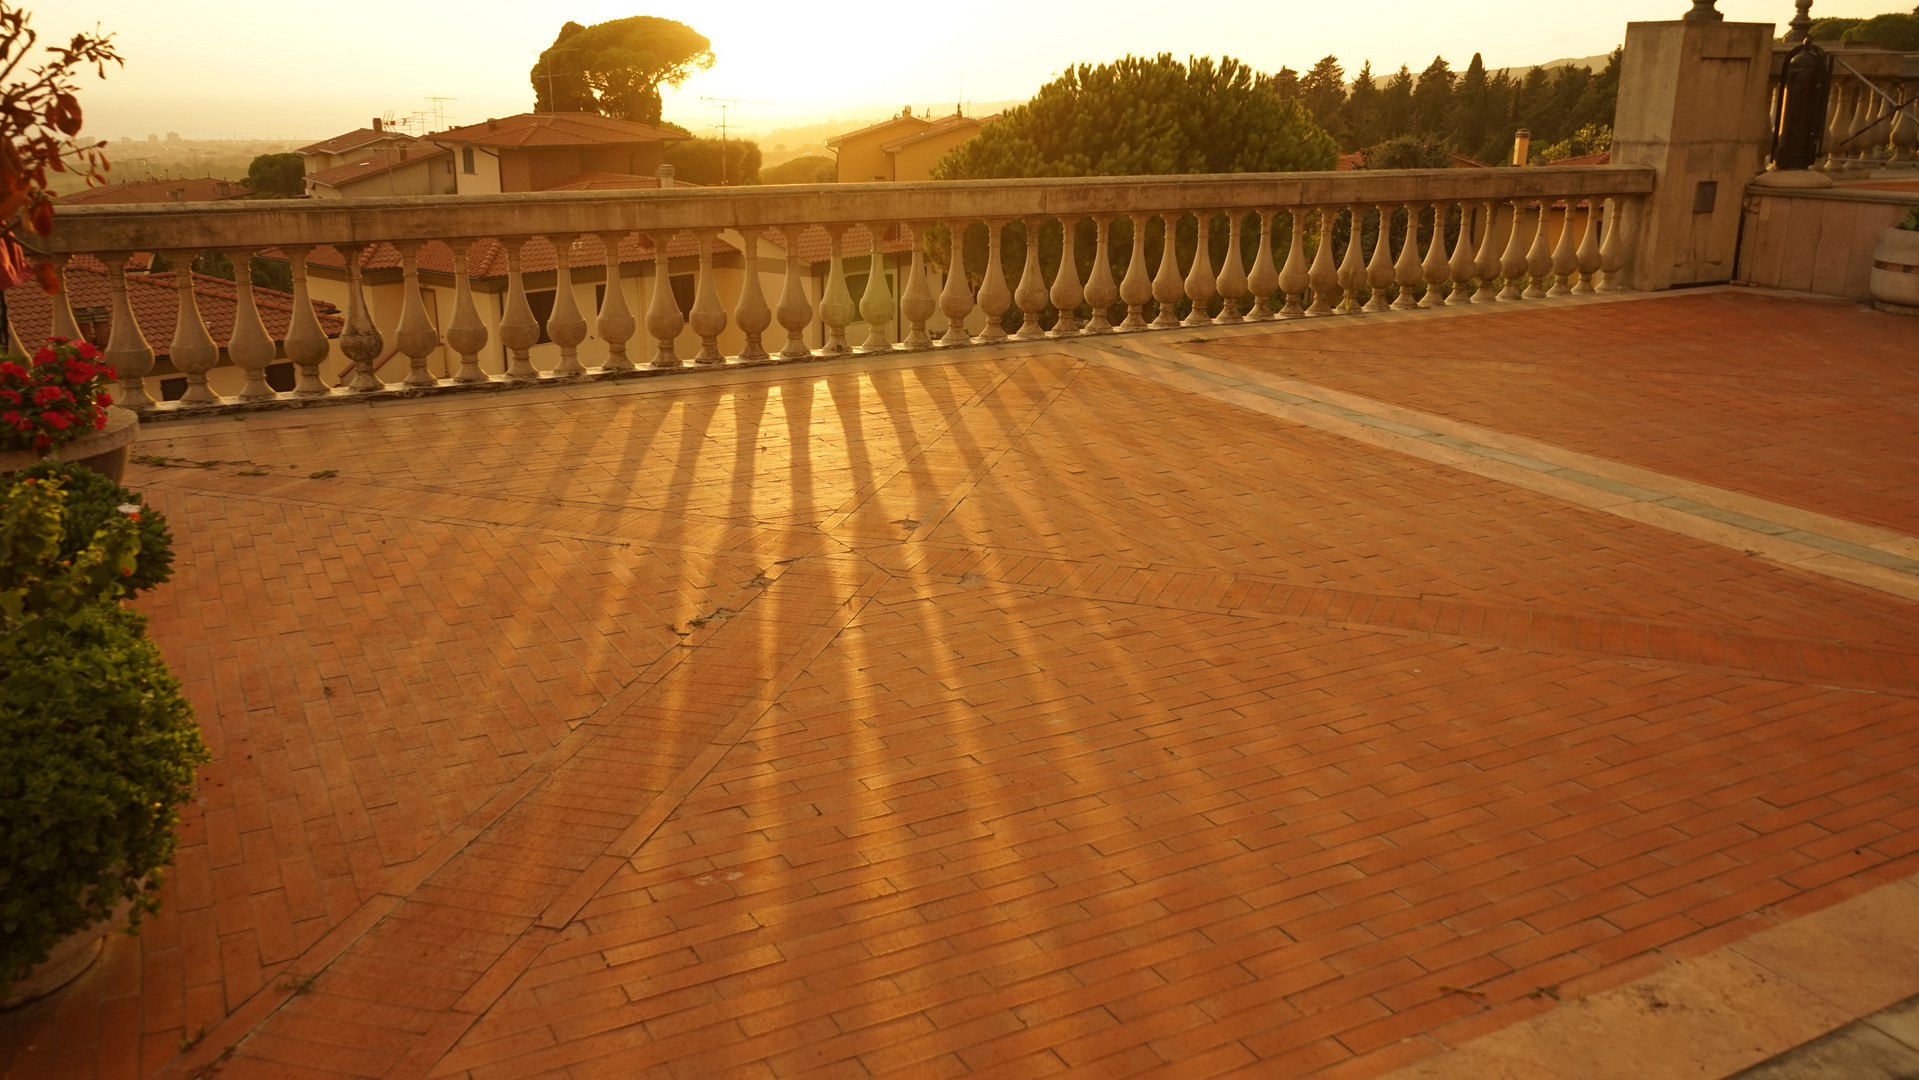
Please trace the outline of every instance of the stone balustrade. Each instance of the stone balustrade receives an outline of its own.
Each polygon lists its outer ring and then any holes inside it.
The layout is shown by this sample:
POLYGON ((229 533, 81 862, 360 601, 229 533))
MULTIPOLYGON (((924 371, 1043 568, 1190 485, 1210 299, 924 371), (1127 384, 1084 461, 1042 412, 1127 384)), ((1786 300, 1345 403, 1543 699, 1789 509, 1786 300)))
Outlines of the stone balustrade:
MULTIPOLYGON (((108 359, 121 372, 122 402, 152 415, 623 376, 832 356, 1306 317, 1345 317, 1465 304, 1517 302, 1623 288, 1639 203, 1654 187, 1650 167, 1606 166, 1256 174, 772 187, 71 208, 42 246, 60 267, 78 255, 100 260, 112 281, 108 359), (229 340, 215 341, 198 309, 191 260, 202 251, 222 251, 241 269, 265 252, 289 263, 295 315, 280 344, 265 332, 243 271, 229 340), (145 384, 156 356, 128 301, 127 277, 150 252, 166 254, 178 282, 178 314, 166 354, 187 385, 176 401, 156 402, 145 384), (331 341, 312 312, 309 281, 323 263, 341 271, 345 327, 331 341), (480 314, 468 260, 482 242, 505 269, 491 322, 480 314), (382 326, 364 281, 378 251, 393 289, 382 326), (524 262, 538 255, 553 295, 534 311, 524 262), (448 285, 450 314, 429 312, 428 257, 448 285), (232 395, 216 394, 207 377, 225 358, 244 378, 232 395), (273 390, 264 374, 281 354, 298 372, 289 389, 273 390), (802 250, 824 238, 823 270, 811 278, 802 250), (868 272, 855 297, 846 265, 865 257, 868 272), (350 361, 351 370, 323 371, 330 355, 350 361)), ((65 295, 54 297, 54 333, 75 332, 65 295)))

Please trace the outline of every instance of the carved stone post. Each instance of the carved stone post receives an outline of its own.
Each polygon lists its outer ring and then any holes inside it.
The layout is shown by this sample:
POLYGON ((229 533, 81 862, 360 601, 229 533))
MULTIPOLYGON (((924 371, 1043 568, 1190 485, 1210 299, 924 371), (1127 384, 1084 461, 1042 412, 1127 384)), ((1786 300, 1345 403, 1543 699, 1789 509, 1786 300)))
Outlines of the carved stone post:
POLYGON ((819 354, 827 356, 843 355, 851 351, 846 339, 846 327, 858 316, 858 309, 850 295, 844 273, 842 244, 847 225, 838 223, 825 226, 829 239, 829 265, 827 281, 819 305, 819 311, 824 330, 824 340, 819 354))
MULTIPOLYGON (((296 381, 293 392, 296 397, 322 396, 329 393, 320 376, 320 366, 330 353, 330 344, 322 329, 309 297, 307 259, 313 248, 307 246, 289 246, 282 249, 288 255, 293 286, 292 311, 288 330, 283 342, 284 355, 295 365, 296 381)), ((117 316, 113 330, 117 338, 119 327, 117 316)))
POLYGON ((1501 258, 1500 265, 1503 287, 1496 297, 1500 301, 1515 301, 1521 299, 1526 283, 1525 278, 1527 267, 1523 203, 1518 200, 1512 200, 1513 217, 1507 245, 1501 258))
POLYGON ((1474 257, 1474 268, 1478 281, 1478 289, 1471 297, 1472 303, 1486 303, 1498 300, 1497 280, 1500 275, 1500 255, 1495 246, 1497 203, 1489 201, 1482 204, 1484 218, 1477 250, 1474 257))
POLYGON ((1243 260, 1240 232, 1244 222, 1243 214, 1236 210, 1229 210, 1224 213, 1228 220, 1228 244, 1217 279, 1217 290, 1222 299, 1222 310, 1213 322, 1221 324, 1230 324, 1244 321, 1242 302, 1247 290, 1247 278, 1243 260))
POLYGON ((946 225, 949 235, 950 247, 949 258, 939 302, 940 310, 947 320, 947 327, 938 344, 946 347, 970 344, 971 338, 964 324, 974 309, 975 304, 964 263, 964 242, 965 222, 947 221, 946 225))
POLYGON ((742 287, 735 306, 733 320, 744 336, 744 342, 738 357, 740 361, 758 361, 768 359, 768 352, 763 343, 763 333, 772 323, 772 312, 766 302, 760 280, 759 261, 760 238, 764 230, 761 226, 741 226, 738 231, 742 239, 743 267, 742 287))
MULTIPOLYGON (((120 404, 133 409, 151 408, 155 403, 144 387, 143 380, 154 366, 154 353, 144 336, 132 311, 127 292, 126 265, 131 253, 113 252, 99 255, 107 267, 111 297, 110 335, 103 357, 116 371, 120 389, 120 404)), ((301 275, 296 292, 295 311, 296 323, 300 305, 304 303, 304 249, 298 249, 301 254, 294 259, 301 275)), ((311 307, 307 304, 306 309, 311 317, 311 307)))
POLYGON ((1552 257, 1547 236, 1548 202, 1543 196, 1539 201, 1532 242, 1526 254, 1525 271, 1529 283, 1522 295, 1526 299, 1544 298, 1546 294, 1542 284, 1549 276, 1552 270, 1552 257))
POLYGON ((695 239, 699 246, 698 259, 698 280, 695 297, 690 313, 689 323, 694 333, 700 337, 701 345, 694 359, 697 364, 719 364, 725 359, 718 346, 717 337, 727 326, 727 315, 719 299, 714 274, 712 245, 719 232, 715 228, 694 230, 695 239))
POLYGON ((225 253, 235 270, 236 306, 234 324, 227 347, 228 358, 245 373, 245 384, 238 397, 243 401, 271 400, 277 396, 265 380, 265 372, 275 355, 275 345, 267 331, 258 311, 251 278, 252 249, 229 249, 225 253))
POLYGON ((537 378, 538 373, 531 363, 530 350, 538 343, 541 327, 533 315, 524 287, 521 253, 528 237, 500 237, 500 243, 508 258, 508 289, 506 306, 498 327, 500 341, 510 353, 505 375, 509 380, 528 380, 537 378))
POLYGON ((1475 209, 1471 204, 1459 204, 1460 222, 1449 265, 1452 288, 1445 301, 1448 305, 1463 305, 1469 303, 1473 294, 1473 277, 1475 273, 1475 259, 1473 241, 1475 209))
MULTIPOLYGON (((51 299, 52 314, 50 336, 76 341, 80 339, 79 329, 70 302, 66 270, 72 255, 66 253, 56 253, 51 258, 57 290, 51 299)), ((34 343, 35 348, 27 348, 24 342, 14 342, 13 347, 26 355, 32 355, 41 343, 34 343)))
POLYGON ((1003 327, 1002 315, 1013 302, 1004 277, 1001 254, 1001 233, 1006 220, 986 220, 989 239, 989 246, 984 276, 978 297, 978 307, 987 320, 976 340, 980 342, 992 342, 1006 339, 1008 335, 1003 327))
POLYGON ((1319 234, 1313 258, 1308 270, 1308 279, 1312 292, 1312 302, 1304 314, 1315 317, 1333 314, 1341 295, 1337 272, 1332 255, 1333 217, 1337 211, 1326 207, 1318 207, 1316 217, 1319 234))
POLYGON ((1048 293, 1039 262, 1040 222, 1036 217, 1021 220, 1025 236, 1022 272, 1014 291, 1014 300, 1023 314, 1022 324, 1011 337, 1018 340, 1036 340, 1046 336, 1039 322, 1048 301, 1048 293))
POLYGON ((1395 279, 1395 271, 1391 253, 1390 232, 1393 211, 1383 204, 1376 208, 1378 215, 1378 224, 1374 248, 1366 271, 1371 296, 1363 310, 1367 312, 1384 312, 1390 310, 1392 305, 1387 293, 1395 279))
POLYGON ((1557 297, 1572 295, 1572 280, 1578 269, 1576 249, 1573 239, 1574 227, 1574 203, 1569 197, 1565 202, 1560 231, 1550 259, 1550 269, 1555 278, 1547 295, 1557 297))
POLYGON ((1060 218, 1061 234, 1061 253, 1057 269, 1048 296, 1057 313, 1055 326, 1046 335, 1050 337, 1076 336, 1078 332, 1077 309, 1084 299, 1084 291, 1079 282, 1075 249, 1077 218, 1060 218))
POLYGON ((1407 311, 1417 309, 1416 288, 1423 276, 1418 243, 1419 218, 1418 209, 1411 203, 1404 207, 1407 217, 1406 231, 1394 267, 1394 278, 1398 286, 1398 294, 1392 305, 1393 310, 1407 311))
POLYGON ((1574 294, 1593 294, 1596 290, 1595 277, 1600 265, 1600 254, 1598 239, 1600 225, 1599 199, 1590 197, 1586 200, 1585 225, 1575 257, 1576 268, 1579 274, 1579 282, 1570 290, 1574 294))
POLYGON ((1132 227, 1132 252, 1127 271, 1119 286, 1119 297, 1127 306, 1127 313, 1117 330, 1127 332, 1145 330, 1148 326, 1143 314, 1145 304, 1153 298, 1153 291, 1145 266, 1145 225, 1148 215, 1128 214, 1132 227))
POLYGON ((561 377, 572 377, 584 374, 585 369, 578 357, 578 347, 586 338, 588 329, 575 297, 572 275, 572 262, 577 234, 556 234, 548 238, 555 250, 556 264, 555 299, 546 324, 546 336, 560 348, 561 358, 551 374, 561 377))
POLYGON ((456 238, 446 241, 452 251, 455 273, 455 296, 453 314, 447 325, 446 342, 460 358, 460 366, 452 376, 453 381, 463 383, 485 382, 488 378, 480 364, 480 354, 490 340, 488 330, 479 316, 472 292, 469 271, 469 257, 472 239, 456 238))
POLYGON ((1093 215, 1096 227, 1096 249, 1092 268, 1086 285, 1084 298, 1090 309, 1090 317, 1085 330, 1090 333, 1108 333, 1114 329, 1110 322, 1109 309, 1119 298, 1118 289, 1111 274, 1109 236, 1111 223, 1116 219, 1115 215, 1093 215))
POLYGON ((343 354, 355 364, 347 389, 358 392, 367 392, 385 389, 374 370, 374 365, 383 353, 384 341, 372 319, 363 293, 361 260, 367 245, 359 244, 335 245, 345 261, 348 274, 348 303, 344 328, 338 340, 343 354))
POLYGON ((637 331, 639 324, 627 304, 621 280, 621 246, 627 233, 601 233, 599 238, 603 246, 605 265, 605 278, 600 306, 596 319, 596 332, 606 346, 608 354, 601 371, 618 372, 635 370, 635 365, 627 350, 627 344, 637 331))
POLYGON ((1362 251, 1362 240, 1364 209, 1355 205, 1348 207, 1349 237, 1347 247, 1337 272, 1337 282, 1342 291, 1342 300, 1338 308, 1339 314, 1357 314, 1361 309, 1359 293, 1366 283, 1366 274, 1362 251))
MULTIPOLYGON (((683 367, 676 350, 676 339, 686 323, 671 288, 669 245, 678 232, 663 232, 646 234, 654 250, 655 264, 654 284, 646 316, 646 328, 655 343, 655 352, 647 367, 654 369, 683 367)), ((503 322, 502 333, 504 338, 505 326, 503 322)))
POLYGON ((1266 321, 1276 317, 1271 307, 1272 296, 1279 288, 1279 277, 1273 261, 1273 221, 1276 210, 1263 208, 1258 211, 1260 218, 1260 236, 1253 266, 1247 279, 1253 300, 1253 306, 1247 317, 1249 321, 1266 321))
POLYGON ((901 227, 911 238, 911 260, 906 283, 902 293, 900 308, 901 314, 907 325, 902 343, 904 350, 915 351, 930 349, 933 345, 926 323, 938 309, 927 278, 924 249, 925 221, 903 223, 901 227))
POLYGON ((1291 206, 1288 210, 1290 225, 1290 237, 1289 252, 1278 278, 1280 288, 1284 290, 1286 297, 1285 303, 1278 315, 1283 319, 1299 318, 1304 316, 1303 300, 1310 281, 1303 249, 1305 222, 1304 210, 1291 206))
POLYGON ((409 370, 403 384, 412 387, 435 386, 436 379, 431 375, 428 364, 431 354, 439 345, 439 335, 432 325, 421 296, 417 266, 417 254, 424 242, 419 240, 402 240, 394 243, 401 256, 403 291, 400 320, 396 329, 395 345, 409 360, 409 370))
POLYGON ((883 248, 883 243, 887 225, 874 221, 866 225, 870 240, 869 272, 859 305, 861 318, 868 324, 868 336, 859 351, 868 353, 892 351, 892 342, 886 331, 894 316, 892 297, 886 281, 883 248))
POLYGON ((1426 285, 1426 293, 1418 305, 1422 308, 1434 308, 1444 306, 1451 275, 1451 271, 1447 256, 1444 232, 1446 209, 1443 204, 1433 203, 1432 208, 1434 216, 1433 229, 1425 257, 1421 264, 1422 277, 1426 285))
POLYGON ((1178 221, 1185 215, 1177 212, 1159 214, 1162 225, 1162 257, 1152 285, 1153 298, 1158 302, 1158 315, 1150 325, 1154 328, 1171 328, 1180 325, 1175 306, 1184 292, 1178 269, 1176 246, 1178 221))
POLYGON ((811 356, 811 350, 805 342, 804 334, 812 319, 813 309, 804 289, 805 268, 799 253, 801 227, 781 226, 782 237, 785 242, 785 269, 781 294, 775 313, 781 327, 787 331, 788 340, 778 355, 783 359, 799 359, 811 356))

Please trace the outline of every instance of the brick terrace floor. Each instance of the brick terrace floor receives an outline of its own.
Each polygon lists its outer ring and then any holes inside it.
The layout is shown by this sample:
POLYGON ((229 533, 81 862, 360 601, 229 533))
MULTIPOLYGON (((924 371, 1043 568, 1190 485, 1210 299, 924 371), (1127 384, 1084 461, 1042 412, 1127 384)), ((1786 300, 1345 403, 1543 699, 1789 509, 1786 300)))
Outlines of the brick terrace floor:
MULTIPOLYGON (((1372 1076, 1553 1006, 1552 999, 1611 986, 1919 870, 1919 603, 1217 399, 1130 370, 1088 345, 1038 345, 687 380, 152 427, 143 451, 266 470, 135 468, 131 481, 170 515, 181 551, 177 579, 143 604, 215 750, 158 918, 61 995, 0 1016, 0 1064, 8 1077, 362 1077, 1035 1075, 1372 1076)), ((1716 291, 1391 322, 1319 320, 1190 343, 1173 334, 1119 342, 1327 388, 1906 535, 1919 532, 1919 360, 1911 321, 1843 305, 1716 291)))

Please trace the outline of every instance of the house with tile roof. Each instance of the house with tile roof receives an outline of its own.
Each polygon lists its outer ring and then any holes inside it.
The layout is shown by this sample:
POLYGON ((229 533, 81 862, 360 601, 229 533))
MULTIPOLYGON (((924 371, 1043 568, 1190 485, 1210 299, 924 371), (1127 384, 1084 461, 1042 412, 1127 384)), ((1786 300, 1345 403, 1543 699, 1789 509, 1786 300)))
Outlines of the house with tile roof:
POLYGON ((528 113, 493 119, 429 135, 425 139, 451 154, 455 191, 460 194, 490 194, 563 189, 591 176, 599 189, 607 188, 611 177, 626 178, 634 188, 657 175, 668 143, 687 138, 678 132, 591 113, 528 113))
POLYGON ((428 142, 417 141, 409 145, 395 145, 358 155, 350 155, 346 162, 318 172, 308 173, 305 178, 306 192, 309 197, 325 199, 452 194, 456 187, 451 153, 428 142))
POLYGON ((387 128, 381 118, 376 117, 371 120, 371 127, 357 129, 302 147, 295 151, 303 158, 306 173, 310 175, 348 163, 353 159, 416 141, 413 137, 403 132, 387 128))
POLYGON ((826 140, 825 145, 836 153, 838 182, 902 181, 930 181, 934 165, 954 147, 972 138, 982 127, 997 117, 972 118, 956 113, 942 117, 914 116, 909 106, 900 115, 826 140))
POLYGON ((138 180, 93 187, 59 196, 58 203, 62 206, 115 204, 142 204, 176 202, 207 202, 238 198, 250 194, 250 190, 240 182, 207 177, 203 178, 175 178, 138 180))

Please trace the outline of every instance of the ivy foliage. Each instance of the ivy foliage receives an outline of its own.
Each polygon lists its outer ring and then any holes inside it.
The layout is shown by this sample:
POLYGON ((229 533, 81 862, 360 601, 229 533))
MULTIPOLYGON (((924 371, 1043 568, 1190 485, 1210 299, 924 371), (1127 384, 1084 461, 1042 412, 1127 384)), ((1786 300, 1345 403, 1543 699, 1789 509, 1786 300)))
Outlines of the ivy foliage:
POLYGON ((1168 53, 1152 58, 1128 56, 1109 64, 1077 65, 1042 87, 1028 103, 1013 108, 943 158, 934 171, 934 179, 1148 175, 1329 170, 1337 163, 1338 146, 1297 101, 1285 100, 1268 88, 1252 69, 1232 58, 1198 57, 1182 65, 1168 53))
POLYGON ((15 477, 0 506, 0 995, 63 938, 111 916, 123 902, 129 903, 131 924, 157 909, 162 867, 172 859, 179 805, 192 795, 195 766, 208 760, 188 704, 145 631, 145 617, 116 603, 139 562, 142 533, 132 515, 117 512, 100 524, 77 552, 68 552, 62 480, 54 477, 15 477))

